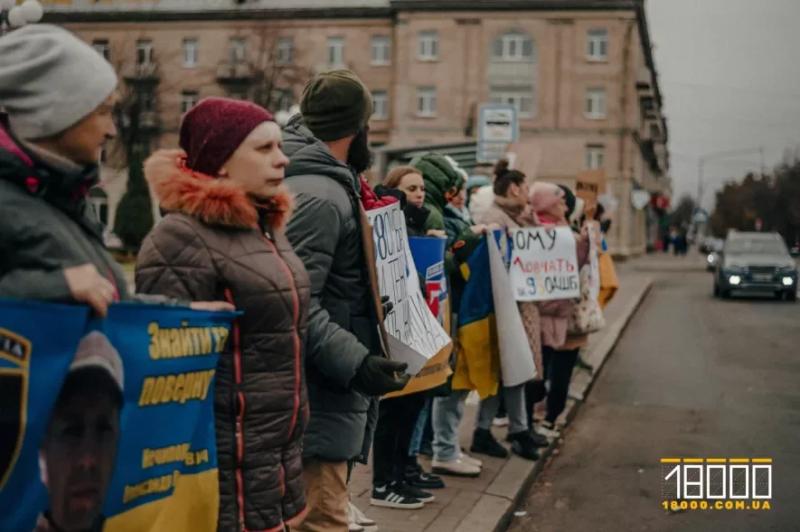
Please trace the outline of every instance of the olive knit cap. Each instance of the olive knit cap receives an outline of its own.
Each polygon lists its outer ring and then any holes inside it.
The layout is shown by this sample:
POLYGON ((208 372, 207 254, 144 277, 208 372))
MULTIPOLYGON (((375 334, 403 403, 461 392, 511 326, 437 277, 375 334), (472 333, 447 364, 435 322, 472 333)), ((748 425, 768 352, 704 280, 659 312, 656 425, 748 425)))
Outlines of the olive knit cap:
POLYGON ((353 135, 363 128, 368 122, 373 110, 371 93, 354 72, 347 70, 336 70, 317 74, 305 87, 300 107, 305 124, 318 139, 325 141, 337 140, 353 135))

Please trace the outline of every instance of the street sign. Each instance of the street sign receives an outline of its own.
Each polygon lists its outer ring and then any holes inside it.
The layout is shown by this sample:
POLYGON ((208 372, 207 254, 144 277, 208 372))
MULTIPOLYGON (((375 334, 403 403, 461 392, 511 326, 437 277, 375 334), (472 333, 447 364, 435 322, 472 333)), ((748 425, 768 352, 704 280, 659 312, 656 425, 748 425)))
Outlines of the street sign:
POLYGON ((636 210, 641 210, 647 206, 650 201, 650 193, 646 190, 640 189, 638 190, 634 190, 631 194, 631 198, 632 204, 636 210))
POLYGON ((510 104, 481 104, 479 112, 478 141, 477 150, 477 161, 484 163, 494 163, 504 156, 509 144, 517 140, 519 135, 519 126, 516 108, 510 104))

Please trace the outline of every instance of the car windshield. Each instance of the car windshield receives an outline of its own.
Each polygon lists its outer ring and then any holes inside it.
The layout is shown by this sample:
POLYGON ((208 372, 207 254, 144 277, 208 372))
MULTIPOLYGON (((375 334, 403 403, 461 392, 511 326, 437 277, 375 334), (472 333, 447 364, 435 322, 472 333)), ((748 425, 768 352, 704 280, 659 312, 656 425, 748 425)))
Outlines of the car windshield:
POLYGON ((775 240, 761 240, 737 239, 727 243, 724 251, 728 254, 747 254, 770 255, 783 255, 787 253, 785 246, 782 242, 775 240))

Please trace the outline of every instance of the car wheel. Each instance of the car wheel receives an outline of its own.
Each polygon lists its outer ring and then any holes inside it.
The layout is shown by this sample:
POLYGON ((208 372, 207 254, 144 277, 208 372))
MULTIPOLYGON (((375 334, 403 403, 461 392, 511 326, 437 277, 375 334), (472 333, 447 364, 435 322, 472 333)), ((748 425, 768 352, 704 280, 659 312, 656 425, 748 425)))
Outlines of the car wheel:
POLYGON ((792 302, 796 301, 797 299, 797 292, 795 291, 791 291, 786 293, 786 300, 792 302))
MULTIPOLYGON (((782 301, 784 298, 784 293, 782 292, 776 292, 775 295, 775 299, 782 301)), ((788 294, 787 295, 788 297, 788 294)))
POLYGON ((724 299, 728 299, 731 297, 731 293, 730 290, 721 290, 721 297, 724 299))
POLYGON ((717 283, 714 284, 713 293, 714 297, 720 297, 720 289, 717 283))

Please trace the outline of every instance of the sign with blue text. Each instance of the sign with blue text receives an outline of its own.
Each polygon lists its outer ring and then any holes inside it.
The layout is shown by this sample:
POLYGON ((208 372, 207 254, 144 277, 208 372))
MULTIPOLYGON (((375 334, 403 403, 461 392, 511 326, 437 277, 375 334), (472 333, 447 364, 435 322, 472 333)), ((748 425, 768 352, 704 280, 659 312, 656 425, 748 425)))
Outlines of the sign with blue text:
POLYGON ((0 530, 94 530, 117 531, 152 530, 216 530, 218 504, 217 467, 213 413, 214 379, 218 356, 225 347, 234 313, 197 312, 188 308, 125 303, 112 306, 106 319, 91 318, 87 307, 0 299, 0 530))

